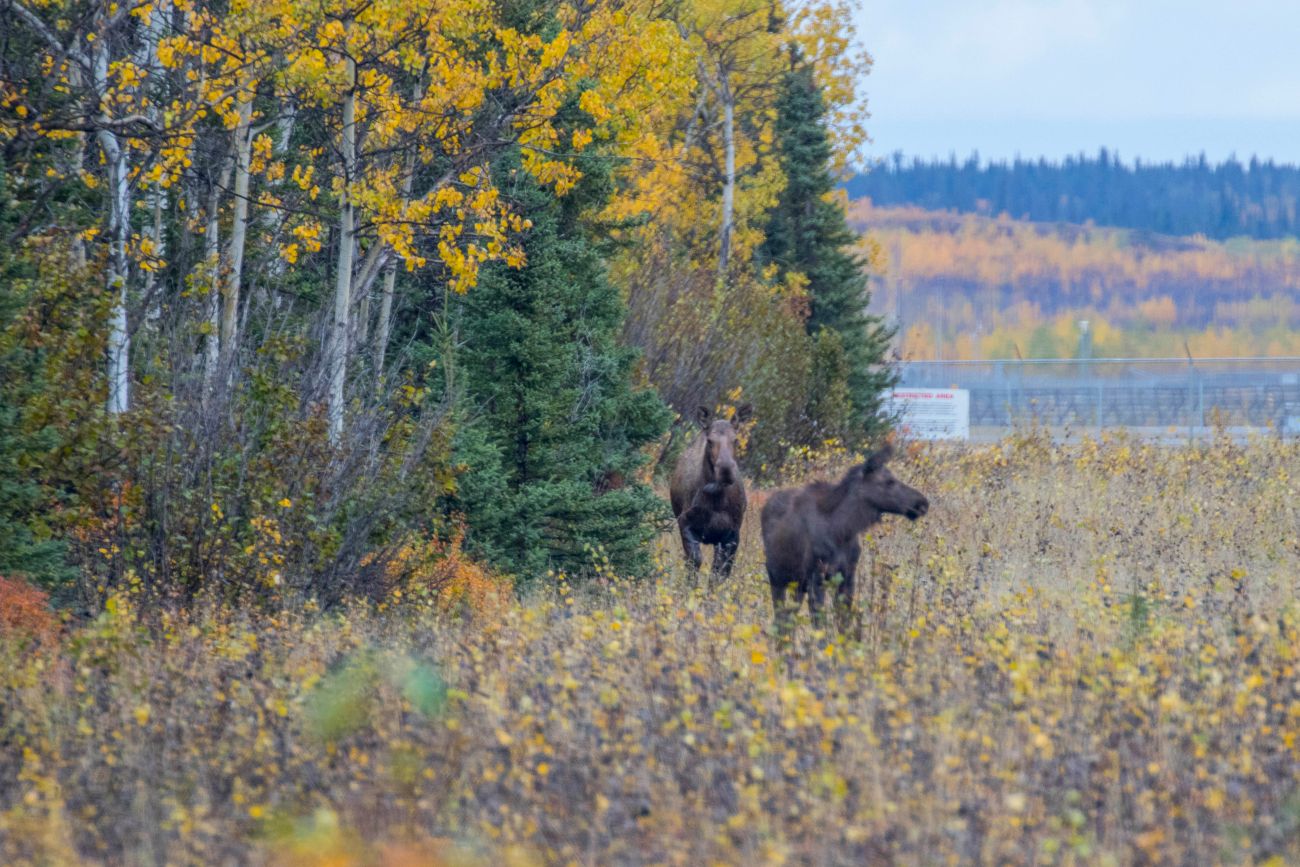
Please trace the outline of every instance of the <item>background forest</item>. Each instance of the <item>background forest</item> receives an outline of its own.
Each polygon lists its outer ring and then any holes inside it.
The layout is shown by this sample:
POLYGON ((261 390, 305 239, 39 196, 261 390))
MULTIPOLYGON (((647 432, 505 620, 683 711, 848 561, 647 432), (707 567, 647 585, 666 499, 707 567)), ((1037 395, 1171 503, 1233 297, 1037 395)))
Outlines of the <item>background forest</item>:
POLYGON ((1262 239, 1294 238, 1300 230, 1300 167, 1252 157, 1245 163, 1233 158, 1217 164, 1208 162, 1203 154, 1179 164, 1135 160, 1130 164, 1103 147, 1094 158, 1084 154, 1055 163, 1044 159, 982 162, 975 154, 960 163, 954 155, 947 160, 906 160, 900 153, 844 184, 851 198, 869 198, 881 206, 908 204, 930 209, 953 209, 964 213, 1001 214, 1036 222, 1093 223, 1169 235, 1200 235, 1221 240, 1241 236, 1262 239))
POLYGON ((1004 163, 895 161, 848 181, 853 226, 866 234, 878 278, 872 306, 900 328, 899 353, 908 358, 1068 358, 1080 353, 1080 319, 1089 321, 1086 353, 1114 357, 1299 355, 1300 240, 1296 238, 1297 168, 1255 160, 1209 165, 1203 158, 1182 164, 1125 164, 1103 152, 1095 159, 1004 163))
POLYGON ((756 403, 748 451, 756 472, 778 464, 791 446, 831 437, 858 442, 874 428, 887 332, 863 313, 868 289, 832 178, 864 139, 859 82, 868 65, 841 4, 716 0, 645 2, 330 0, 320 3, 183 0, 3 0, 0 20, 0 574, 26 576, 92 612, 115 586, 182 601, 204 594, 232 602, 333 604, 353 594, 377 598, 457 551, 521 580, 607 565, 632 576, 648 569, 647 540, 665 524, 666 508, 648 484, 683 438, 668 435, 677 413, 756 403))

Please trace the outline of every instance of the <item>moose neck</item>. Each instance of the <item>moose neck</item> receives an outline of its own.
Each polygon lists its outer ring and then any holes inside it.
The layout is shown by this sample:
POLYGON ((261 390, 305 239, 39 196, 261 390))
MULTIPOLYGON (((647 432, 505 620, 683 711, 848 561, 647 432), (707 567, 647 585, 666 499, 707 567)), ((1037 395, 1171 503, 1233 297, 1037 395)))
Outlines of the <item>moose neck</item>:
POLYGON ((853 496, 856 480, 846 477, 829 490, 819 505, 833 534, 842 539, 859 534, 880 519, 880 512, 875 508, 858 497, 853 496))

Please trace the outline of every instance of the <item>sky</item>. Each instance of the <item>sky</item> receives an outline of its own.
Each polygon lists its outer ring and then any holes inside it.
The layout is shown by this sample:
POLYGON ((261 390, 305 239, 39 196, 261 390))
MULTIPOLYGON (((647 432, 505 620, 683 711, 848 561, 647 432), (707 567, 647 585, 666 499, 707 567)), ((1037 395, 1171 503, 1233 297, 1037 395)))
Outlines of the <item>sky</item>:
POLYGON ((870 112, 868 158, 878 158, 900 151, 909 156, 966 157, 976 150, 983 159, 1059 157, 1106 147, 1125 160, 1177 161, 1203 152, 1212 160, 1253 155, 1300 164, 1300 2, 1246 0, 860 0, 856 15, 859 38, 876 62, 865 86, 870 112))

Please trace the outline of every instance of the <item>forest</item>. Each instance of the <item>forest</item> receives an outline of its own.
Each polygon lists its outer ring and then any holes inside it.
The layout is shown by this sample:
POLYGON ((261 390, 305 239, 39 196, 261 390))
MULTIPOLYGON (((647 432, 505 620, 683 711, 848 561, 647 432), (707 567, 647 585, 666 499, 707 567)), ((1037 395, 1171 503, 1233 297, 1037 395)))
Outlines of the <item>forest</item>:
POLYGON ((1126 161, 1103 147, 1094 158, 1083 153, 1057 162, 1017 158, 1012 161, 981 161, 976 154, 960 162, 955 155, 943 160, 906 159, 898 153, 845 182, 844 187, 852 199, 868 198, 880 206, 911 206, 989 216, 1002 215, 1035 222, 1091 223, 1175 236, 1201 235, 1219 240, 1242 236, 1257 239, 1290 238, 1300 233, 1300 167, 1252 157, 1245 164, 1234 157, 1217 164, 1208 162, 1203 154, 1178 163, 1126 161))
POLYGON ((1080 319, 1089 321, 1089 353, 1098 357, 1212 357, 1300 355, 1300 308, 1295 299, 1300 286, 1300 243, 1294 239, 1214 241, 1203 236, 1178 237, 1087 224, 1043 223, 906 206, 884 207, 864 199, 850 203, 850 223, 865 234, 862 253, 875 263, 872 308, 900 327, 897 350, 905 358, 1071 358, 1080 351, 1080 319))
POLYGON ((863 313, 868 290, 832 179, 863 140, 862 53, 842 4, 707 0, 667 5, 639 0, 414 3, 409 0, 214 3, 208 0, 3 0, 0 20, 0 574, 28 577, 74 610, 95 611, 118 586, 182 603, 201 598, 268 608, 384 595, 451 545, 524 585, 554 571, 586 575, 603 562, 629 575, 648 571, 647 541, 665 525, 665 506, 650 484, 684 439, 675 417, 752 402, 758 422, 746 433, 752 462, 775 469, 791 447, 831 437, 858 443, 875 431, 887 329, 863 313))
POLYGON ((905 298, 935 305, 947 347, 963 333, 981 337, 962 352, 1062 351, 1077 311, 1098 317, 1097 351, 1114 351, 1113 334, 1179 339, 1219 317, 1263 347, 1295 333, 1296 240, 1182 238, 1080 223, 1051 229, 996 216, 850 203, 838 183, 864 150, 869 57, 852 29, 858 11, 838 0, 0 0, 0 865, 251 864, 272 867, 524 867, 621 864, 1300 863, 1300 617, 1294 587, 1300 564, 1300 443, 1220 430, 1185 448, 1107 432, 1061 440, 1029 428, 986 446, 900 440, 880 410, 899 310, 905 347, 931 344, 905 298), (764 514, 783 525, 811 606, 775 621, 783 589, 767 572, 764 514), (700 539, 734 571, 705 577, 691 562, 688 515, 701 516, 700 539), (697 459, 680 522, 667 501, 680 454, 697 459), (834 626, 811 607, 828 583, 836 601, 834 626))

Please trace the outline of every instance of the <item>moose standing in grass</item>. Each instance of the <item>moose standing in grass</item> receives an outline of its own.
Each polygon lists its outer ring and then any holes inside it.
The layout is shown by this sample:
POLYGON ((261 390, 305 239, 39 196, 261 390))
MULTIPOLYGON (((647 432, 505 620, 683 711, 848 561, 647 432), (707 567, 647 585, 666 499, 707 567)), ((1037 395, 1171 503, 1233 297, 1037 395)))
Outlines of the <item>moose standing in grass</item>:
POLYGON ((726 579, 732 570, 747 502, 745 488, 735 456, 738 428, 751 417, 752 408, 746 404, 737 408, 733 419, 715 418, 708 408, 700 407, 695 418, 702 429, 678 460, 671 479, 670 498, 687 561, 693 572, 698 572, 702 562, 702 545, 714 545, 712 580, 726 579))
POLYGON ((913 521, 928 512, 929 500, 918 491, 898 481, 885 465, 893 454, 888 445, 848 471, 838 483, 815 481, 802 487, 781 490, 770 496, 761 513, 762 534, 777 629, 786 630, 791 616, 807 597, 813 620, 821 622, 826 583, 840 575, 836 596, 837 617, 843 625, 852 609, 856 569, 861 552, 860 534, 888 513, 904 515, 913 521))

